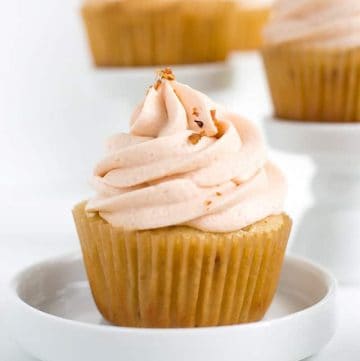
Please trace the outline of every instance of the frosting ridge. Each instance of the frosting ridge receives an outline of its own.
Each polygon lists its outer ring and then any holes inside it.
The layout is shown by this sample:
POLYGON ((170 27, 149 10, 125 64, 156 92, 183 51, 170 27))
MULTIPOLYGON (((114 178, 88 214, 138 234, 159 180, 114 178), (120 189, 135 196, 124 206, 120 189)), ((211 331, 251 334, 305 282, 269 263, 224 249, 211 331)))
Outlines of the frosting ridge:
POLYGON ((297 43, 322 47, 356 47, 360 46, 360 2, 356 0, 279 0, 275 5, 270 23, 265 27, 264 34, 265 45, 277 45, 285 43, 297 43))

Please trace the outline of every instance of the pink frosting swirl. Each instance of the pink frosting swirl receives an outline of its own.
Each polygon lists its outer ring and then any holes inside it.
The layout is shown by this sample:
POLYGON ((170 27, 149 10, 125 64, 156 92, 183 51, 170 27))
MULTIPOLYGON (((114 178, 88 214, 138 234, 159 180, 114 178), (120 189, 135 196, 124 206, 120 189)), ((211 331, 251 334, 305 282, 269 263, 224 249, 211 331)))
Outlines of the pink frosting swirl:
POLYGON ((320 47, 342 47, 351 48, 360 46, 360 2, 357 0, 278 0, 274 8, 272 19, 264 31, 265 44, 272 45, 276 45, 286 43, 297 43, 320 47))
POLYGON ((92 183, 98 193, 87 205, 87 212, 99 212, 100 216, 114 226, 138 230, 151 229, 175 225, 186 225, 206 231, 223 232, 239 230, 270 215, 281 213, 286 190, 285 181, 280 171, 272 164, 268 162, 262 137, 251 122, 229 113, 201 93, 173 80, 163 79, 150 89, 144 101, 135 111, 132 117, 130 134, 119 134, 112 137, 107 144, 107 154, 96 166, 92 183))

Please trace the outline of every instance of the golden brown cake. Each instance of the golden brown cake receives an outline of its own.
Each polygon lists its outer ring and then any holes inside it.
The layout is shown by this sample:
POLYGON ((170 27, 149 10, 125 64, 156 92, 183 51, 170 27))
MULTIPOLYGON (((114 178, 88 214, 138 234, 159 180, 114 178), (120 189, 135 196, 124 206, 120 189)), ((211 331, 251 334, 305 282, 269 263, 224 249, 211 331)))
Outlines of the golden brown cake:
POLYGON ((248 1, 238 0, 236 10, 234 32, 233 30, 232 48, 236 50, 252 50, 260 48, 263 42, 262 30, 269 18, 271 9, 271 2, 267 1, 248 1))

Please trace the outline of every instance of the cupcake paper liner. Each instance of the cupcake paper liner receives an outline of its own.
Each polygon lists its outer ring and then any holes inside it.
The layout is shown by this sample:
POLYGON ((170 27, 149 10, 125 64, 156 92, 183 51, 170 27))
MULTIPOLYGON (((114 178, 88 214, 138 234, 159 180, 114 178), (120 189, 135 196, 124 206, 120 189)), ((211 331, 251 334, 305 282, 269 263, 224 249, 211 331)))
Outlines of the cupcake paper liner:
POLYGON ((263 54, 268 80, 277 117, 289 120, 327 122, 360 122, 360 48, 335 50, 329 49, 315 49, 286 46, 264 48, 263 54))
POLYGON ((191 327, 228 325, 261 320, 272 301, 276 289, 292 221, 284 214, 277 216, 271 216, 241 231, 229 233, 209 233, 181 226, 145 231, 127 231, 113 227, 98 216, 90 217, 85 213, 85 202, 75 207, 73 213, 81 245, 88 277, 94 299, 99 310, 105 319, 116 325, 139 327, 191 327))
POLYGON ((235 18, 235 24, 233 34, 232 44, 232 48, 236 50, 251 50, 258 49, 262 44, 262 34, 263 28, 269 18, 270 14, 270 8, 249 9, 238 7, 235 18))
POLYGON ((176 64, 181 56, 181 20, 180 5, 176 2, 170 1, 153 3, 146 0, 138 0, 132 4, 128 2, 106 2, 102 4, 85 4, 82 9, 82 13, 88 36, 89 41, 95 64, 99 66, 139 66, 169 64, 176 64))
POLYGON ((197 1, 182 1, 182 24, 183 28, 182 45, 182 61, 185 63, 191 63, 225 61, 231 49, 231 35, 233 31, 234 21, 234 16, 236 7, 234 1, 220 0, 201 0, 197 1))

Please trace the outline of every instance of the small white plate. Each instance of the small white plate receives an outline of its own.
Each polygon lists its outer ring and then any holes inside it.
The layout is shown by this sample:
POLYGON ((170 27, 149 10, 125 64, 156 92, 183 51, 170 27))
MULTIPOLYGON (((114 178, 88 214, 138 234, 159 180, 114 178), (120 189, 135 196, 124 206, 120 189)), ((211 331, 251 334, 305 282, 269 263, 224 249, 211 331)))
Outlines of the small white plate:
POLYGON ((121 360, 132 361, 217 361, 221 360, 272 361, 298 361, 315 354, 327 344, 335 332, 336 320, 335 295, 336 291, 335 281, 326 271, 307 261, 292 257, 286 257, 279 288, 271 308, 267 314, 265 320, 255 323, 234 326, 186 329, 141 329, 109 326, 100 316, 93 303, 80 256, 71 255, 36 264, 20 272, 10 284, 7 315, 10 330, 14 338, 23 349, 40 360, 53 361, 117 361, 121 360))

